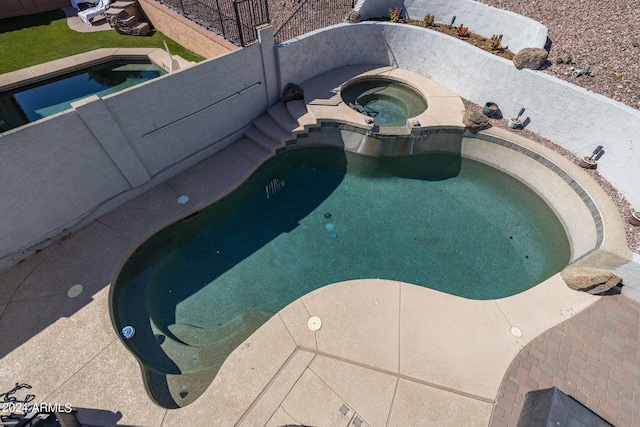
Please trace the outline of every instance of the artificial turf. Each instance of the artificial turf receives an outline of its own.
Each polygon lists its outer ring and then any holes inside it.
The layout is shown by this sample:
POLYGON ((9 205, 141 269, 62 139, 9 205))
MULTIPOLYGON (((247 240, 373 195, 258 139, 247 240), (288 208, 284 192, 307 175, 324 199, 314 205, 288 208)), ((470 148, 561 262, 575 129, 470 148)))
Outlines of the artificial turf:
POLYGON ((100 48, 128 48, 143 47, 164 48, 163 41, 166 41, 172 54, 180 56, 189 61, 200 61, 205 59, 184 48, 158 31, 153 30, 148 36, 138 36, 122 35, 112 30, 86 33, 82 33, 71 30, 67 25, 65 13, 61 10, 54 11, 0 20, 0 74, 9 72, 65 57, 100 48))

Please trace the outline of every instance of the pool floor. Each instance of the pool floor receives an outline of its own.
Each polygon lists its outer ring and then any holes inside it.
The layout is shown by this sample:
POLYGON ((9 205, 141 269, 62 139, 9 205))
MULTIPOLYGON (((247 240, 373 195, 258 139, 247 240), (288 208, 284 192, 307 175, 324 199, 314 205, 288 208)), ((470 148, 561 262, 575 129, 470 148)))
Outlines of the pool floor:
POLYGON ((339 149, 309 148, 283 154, 265 166, 230 198, 157 234, 136 253, 118 283, 119 298, 115 301, 119 327, 134 325, 138 335, 128 343, 153 370, 173 374, 191 374, 210 369, 218 369, 228 354, 274 314, 303 295, 328 284, 353 279, 376 278, 403 281, 471 299, 497 299, 522 292, 561 270, 569 260, 569 246, 561 225, 547 205, 527 187, 507 175, 481 163, 450 155, 426 155, 382 160, 346 153, 339 149), (317 167, 319 158, 332 159, 327 164, 346 165, 346 171, 317 167), (299 163, 305 156, 314 159, 312 168, 299 163), (148 313, 137 309, 146 305, 148 313))

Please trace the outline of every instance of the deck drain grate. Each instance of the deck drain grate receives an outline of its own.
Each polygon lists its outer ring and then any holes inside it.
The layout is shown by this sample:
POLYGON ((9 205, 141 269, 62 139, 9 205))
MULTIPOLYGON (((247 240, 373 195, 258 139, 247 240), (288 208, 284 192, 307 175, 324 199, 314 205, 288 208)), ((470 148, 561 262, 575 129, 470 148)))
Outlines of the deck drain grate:
POLYGON ((343 404, 340 409, 341 414, 344 416, 348 414, 349 410, 349 408, 344 404, 343 404))

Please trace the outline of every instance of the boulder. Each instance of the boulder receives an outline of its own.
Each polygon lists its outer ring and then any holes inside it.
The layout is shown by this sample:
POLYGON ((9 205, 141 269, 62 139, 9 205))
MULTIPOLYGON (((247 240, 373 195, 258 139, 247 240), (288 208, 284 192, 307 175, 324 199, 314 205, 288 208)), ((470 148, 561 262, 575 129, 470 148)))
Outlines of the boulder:
POLYGON ((304 100, 304 90, 299 86, 293 83, 288 83, 285 87, 283 91, 282 100, 285 104, 290 101, 299 100, 304 100))
POLYGON ((574 267, 564 270, 560 275, 570 289, 586 292, 594 295, 603 293, 616 286, 621 282, 621 278, 610 271, 606 270, 591 268, 574 267))
POLYGON ((345 18, 345 22, 352 23, 356 23, 361 21, 361 16, 359 12, 353 9, 347 13, 347 14, 345 18))
POLYGON ((536 69, 540 69, 544 65, 546 61, 548 56, 548 52, 544 49, 540 48, 526 48, 521 50, 514 56, 513 61, 514 65, 519 69, 525 68, 536 69))
POLYGON ((489 122, 488 118, 484 115, 478 112, 468 109, 464 113, 463 119, 463 123, 465 127, 472 131, 478 131, 486 128, 489 126, 489 122))

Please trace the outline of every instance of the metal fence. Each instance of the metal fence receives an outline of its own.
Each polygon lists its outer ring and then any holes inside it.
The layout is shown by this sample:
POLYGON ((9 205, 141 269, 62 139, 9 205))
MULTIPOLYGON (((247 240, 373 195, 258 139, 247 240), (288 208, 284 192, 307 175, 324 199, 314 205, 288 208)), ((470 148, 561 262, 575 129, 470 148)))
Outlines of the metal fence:
POLYGON ((295 37, 317 29, 343 22, 347 14, 354 6, 355 0, 305 0, 296 10, 292 15, 274 34, 276 43, 281 43, 295 37))
POLYGON ((256 27, 269 23, 269 16, 267 0, 159 0, 165 5, 173 9, 192 21, 223 36, 223 37, 240 46, 247 46, 257 41, 256 27))

